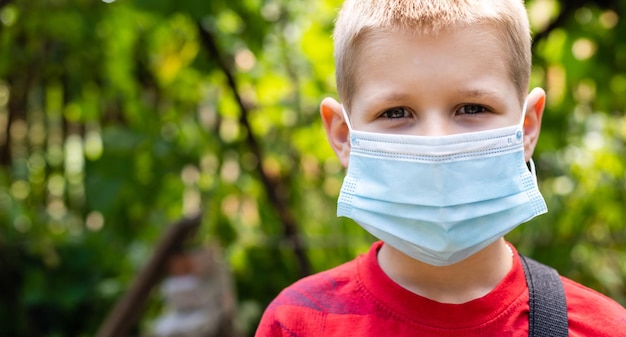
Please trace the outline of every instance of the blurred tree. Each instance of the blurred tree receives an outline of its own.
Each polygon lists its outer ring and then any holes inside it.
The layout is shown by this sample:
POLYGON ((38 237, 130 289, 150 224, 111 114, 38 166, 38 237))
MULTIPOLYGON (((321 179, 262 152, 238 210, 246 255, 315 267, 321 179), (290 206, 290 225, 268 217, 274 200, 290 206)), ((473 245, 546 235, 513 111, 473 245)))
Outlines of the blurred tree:
MULTIPOLYGON (((0 336, 91 336, 109 309, 144 262, 165 226, 181 217, 203 210, 203 227, 196 244, 218 240, 225 249, 237 282, 240 328, 251 335, 264 307, 283 287, 306 274, 334 266, 366 250, 373 239, 349 220, 335 218, 335 205, 344 172, 326 142, 318 115, 318 103, 325 95, 335 96, 331 33, 340 0, 311 1, 257 0, 172 1, 0 0, 0 289, 0 336)), ((624 229, 626 177, 626 41, 621 36, 626 24, 621 19, 626 1, 529 0, 527 4, 535 34, 533 84, 548 89, 548 104, 536 160, 542 189, 551 212, 517 229, 508 237, 524 252, 558 268, 565 275, 582 282, 626 304, 626 233, 624 229)), ((136 331, 145 331, 158 306, 151 306, 136 331)))

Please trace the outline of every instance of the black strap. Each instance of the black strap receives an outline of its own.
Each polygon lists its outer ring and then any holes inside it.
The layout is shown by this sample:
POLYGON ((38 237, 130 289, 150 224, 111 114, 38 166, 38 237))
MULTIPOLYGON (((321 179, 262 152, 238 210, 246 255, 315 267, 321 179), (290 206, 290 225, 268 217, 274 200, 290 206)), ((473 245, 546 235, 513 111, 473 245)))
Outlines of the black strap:
POLYGON ((563 286, 561 280, 557 271, 550 267, 544 265, 527 257, 520 255, 525 274, 529 292, 529 337, 564 337, 568 336, 568 321, 566 301, 563 286))

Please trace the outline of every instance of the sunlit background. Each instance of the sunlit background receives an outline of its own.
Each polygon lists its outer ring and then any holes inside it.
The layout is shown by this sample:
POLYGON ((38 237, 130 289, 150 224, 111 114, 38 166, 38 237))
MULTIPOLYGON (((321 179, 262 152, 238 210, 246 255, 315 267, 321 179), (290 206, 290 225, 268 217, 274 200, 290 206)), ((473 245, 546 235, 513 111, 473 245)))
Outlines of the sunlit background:
MULTIPOLYGON (((152 0, 1 0, 0 13, 0 336, 93 336, 150 257, 156 244, 172 222, 202 212, 201 228, 185 245, 189 252, 212 244, 220 247, 222 260, 227 264, 236 298, 234 323, 241 336, 251 336, 265 306, 284 287, 304 275, 335 266, 367 250, 373 239, 351 221, 334 216, 343 171, 326 141, 319 118, 318 104, 324 96, 336 97, 331 32, 340 1, 236 0, 186 1, 152 0)), ((541 187, 550 213, 525 224, 507 236, 523 252, 558 269, 562 274, 587 285, 626 305, 626 114, 626 23, 623 19, 626 0, 604 1, 528 0, 527 5, 535 37, 532 85, 545 88, 549 97, 535 160, 541 187)), ((133 335, 147 336, 167 307, 157 285, 133 329, 133 335)))

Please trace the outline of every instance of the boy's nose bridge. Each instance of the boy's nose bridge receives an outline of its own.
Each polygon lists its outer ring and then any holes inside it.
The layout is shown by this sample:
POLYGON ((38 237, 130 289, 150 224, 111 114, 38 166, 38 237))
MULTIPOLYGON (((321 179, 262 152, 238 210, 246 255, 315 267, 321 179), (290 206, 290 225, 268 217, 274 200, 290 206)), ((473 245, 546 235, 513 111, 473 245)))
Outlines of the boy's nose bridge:
POLYGON ((445 117, 441 112, 433 111, 429 111, 424 113, 420 116, 419 125, 419 136, 444 136, 454 134, 455 132, 453 128, 452 121, 445 117))

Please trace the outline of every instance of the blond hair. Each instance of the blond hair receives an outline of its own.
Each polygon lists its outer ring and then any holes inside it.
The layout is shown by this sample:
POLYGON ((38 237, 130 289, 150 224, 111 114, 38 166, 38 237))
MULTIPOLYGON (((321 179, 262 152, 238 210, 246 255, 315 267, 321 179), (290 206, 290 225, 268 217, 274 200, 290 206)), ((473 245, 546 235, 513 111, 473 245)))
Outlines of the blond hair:
POLYGON ((522 0, 346 0, 336 20, 334 35, 335 60, 337 88, 343 104, 350 106, 350 102, 355 90, 354 77, 357 65, 356 60, 363 42, 370 34, 381 31, 386 32, 409 31, 418 34, 434 34, 451 27, 479 24, 491 25, 501 38, 509 56, 510 74, 519 95, 520 101, 524 99, 528 88, 531 63, 531 42, 529 25, 526 11, 522 0))

